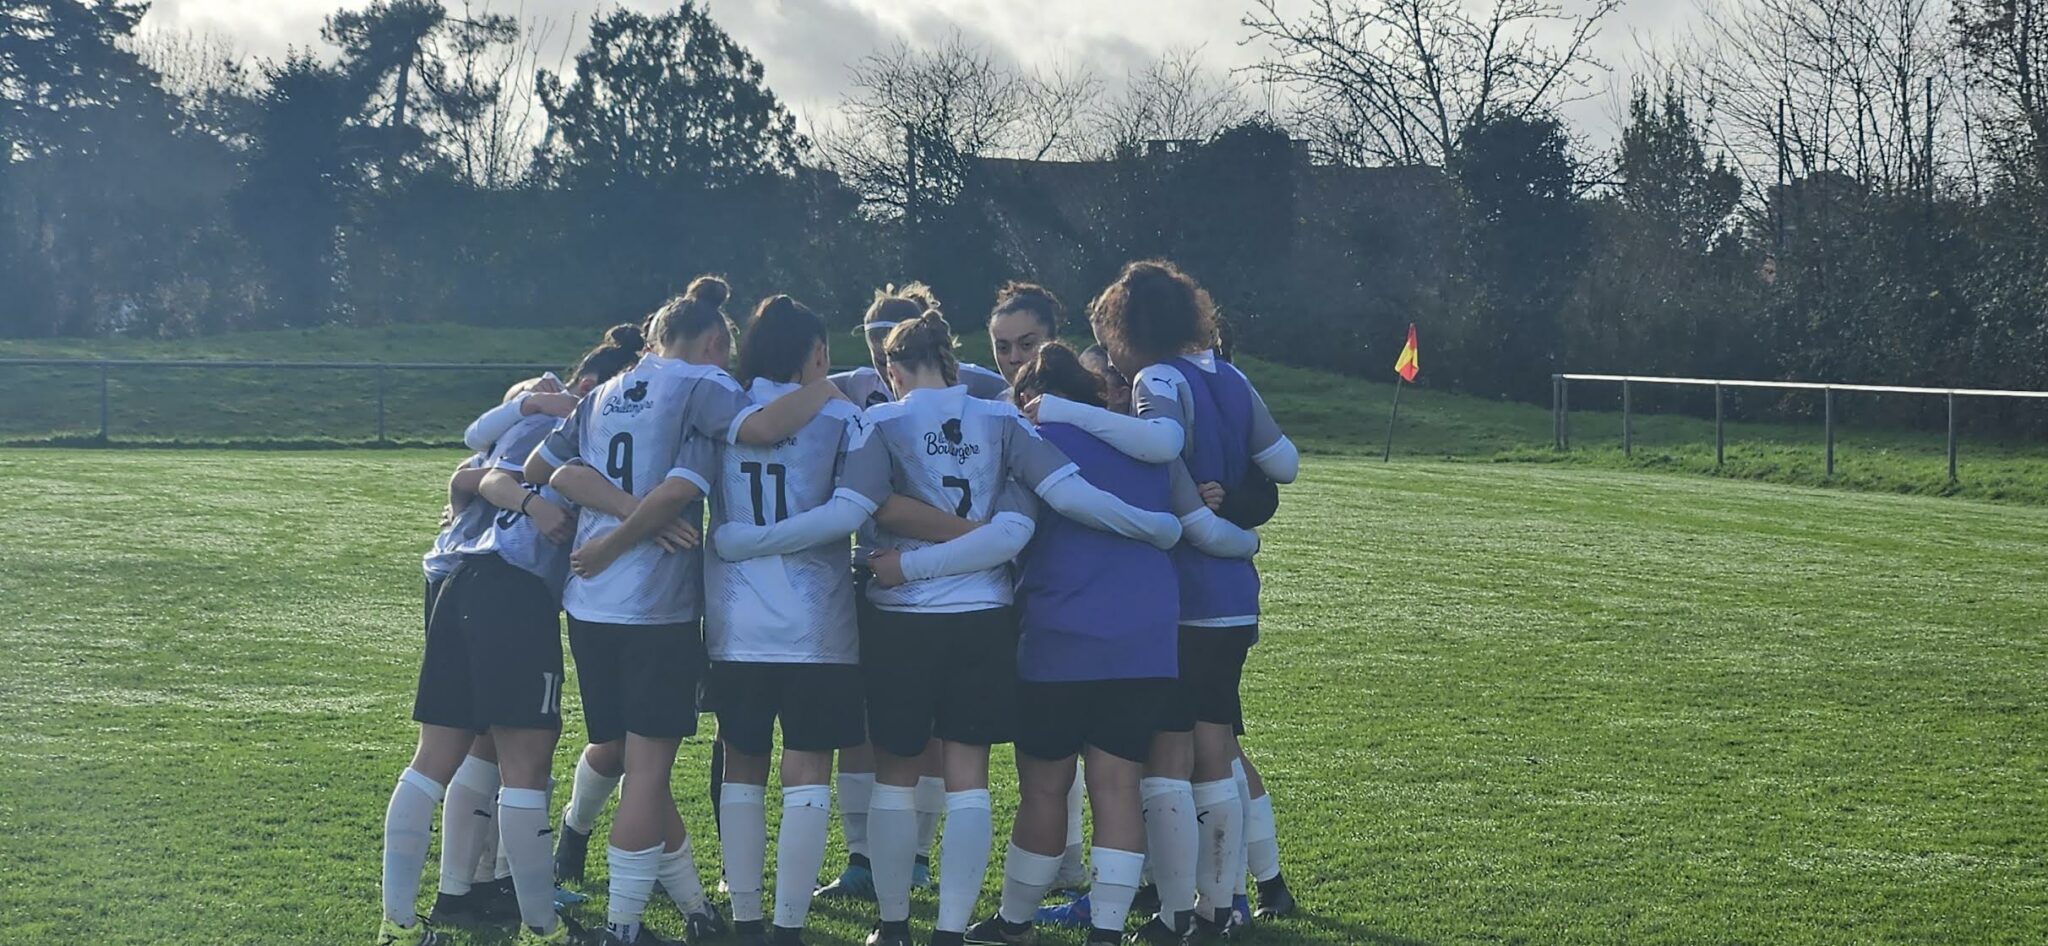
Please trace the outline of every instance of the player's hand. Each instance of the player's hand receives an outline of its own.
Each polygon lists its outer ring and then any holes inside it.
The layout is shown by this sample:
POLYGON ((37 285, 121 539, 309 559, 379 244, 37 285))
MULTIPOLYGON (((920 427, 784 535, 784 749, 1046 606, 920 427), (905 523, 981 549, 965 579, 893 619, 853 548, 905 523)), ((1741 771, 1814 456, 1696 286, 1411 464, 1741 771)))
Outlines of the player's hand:
POLYGON ((535 495, 525 506, 525 511, 533 520, 536 527, 548 541, 558 545, 566 544, 574 538, 575 517, 548 499, 535 495))
POLYGON ((879 550, 870 557, 870 566, 874 579, 884 587, 897 587, 907 583, 901 564, 901 552, 894 550, 879 550))
POLYGON ((590 541, 572 551, 570 557, 570 568, 577 576, 587 579, 593 578, 603 573, 616 559, 618 553, 612 549, 613 544, 610 540, 612 533, 608 531, 597 536, 590 541))
POLYGON ((1042 397, 1033 397, 1019 409, 1033 425, 1039 424, 1039 410, 1042 397))
POLYGON ((1213 512, 1217 510, 1222 506, 1226 494, 1224 489, 1218 482, 1206 482, 1199 484, 1200 495, 1205 505, 1213 512))
POLYGON ((522 404, 521 410, 524 415, 545 414, 558 418, 565 418, 574 411, 578 403, 578 399, 574 394, 559 391, 550 393, 531 393, 522 404))
POLYGON ((654 533, 652 541, 666 553, 673 553, 697 548, 701 543, 701 532, 692 524, 679 518, 663 526, 654 533))
POLYGON ((452 504, 445 504, 440 512, 439 523, 440 528, 445 529, 453 523, 456 514, 452 504))

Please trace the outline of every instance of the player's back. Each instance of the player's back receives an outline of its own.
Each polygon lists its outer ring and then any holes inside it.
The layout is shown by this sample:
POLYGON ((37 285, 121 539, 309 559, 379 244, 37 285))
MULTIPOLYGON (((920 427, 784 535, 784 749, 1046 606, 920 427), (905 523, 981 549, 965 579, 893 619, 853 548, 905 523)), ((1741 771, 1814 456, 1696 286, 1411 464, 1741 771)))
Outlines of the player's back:
MULTIPOLYGON (((853 590, 846 564, 846 543, 840 540, 789 554, 726 562, 713 553, 706 558, 707 610, 706 642, 716 660, 755 662, 853 663, 858 659, 853 590)), ((713 528, 706 529, 707 541, 715 541, 715 524, 741 523, 768 526, 824 505, 834 496, 838 466, 849 435, 864 423, 859 409, 844 401, 831 401, 793 436, 771 445, 736 444, 725 448, 714 483, 713 528)), ((801 389, 799 385, 755 379, 748 392, 756 404, 766 404, 801 389)))
MULTIPOLYGON (((487 513, 485 525, 458 548, 464 554, 496 554, 507 563, 541 579, 556 596, 561 594, 568 571, 568 548, 548 540, 533 523, 531 517, 517 510, 499 509, 479 499, 471 504, 484 508, 487 513)), ((520 422, 493 447, 493 468, 515 468, 548 434, 554 425, 552 419, 544 415, 533 415, 520 422)), ((551 488, 528 483, 525 488, 551 502, 566 506, 567 502, 551 488)))
MULTIPOLYGON (((1009 476, 1004 449, 1010 429, 1023 424, 1021 416, 1011 405, 969 397, 964 386, 914 391, 901 400, 868 409, 867 421, 890 454, 894 492, 965 518, 987 521, 1009 476)), ((895 588, 870 587, 870 599, 882 609, 952 612, 986 609, 1010 604, 1013 597, 1006 565, 985 571, 914 582, 895 588)), ((875 539, 878 547, 908 551, 931 544, 876 528, 875 539)))

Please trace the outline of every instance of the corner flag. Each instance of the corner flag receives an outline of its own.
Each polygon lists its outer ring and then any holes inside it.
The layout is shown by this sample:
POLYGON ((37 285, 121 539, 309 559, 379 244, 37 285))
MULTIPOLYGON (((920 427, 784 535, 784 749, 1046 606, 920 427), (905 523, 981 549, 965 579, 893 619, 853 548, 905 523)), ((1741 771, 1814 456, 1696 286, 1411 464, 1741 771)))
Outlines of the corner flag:
POLYGON ((1408 330, 1407 341, 1398 358, 1394 369, 1406 382, 1413 383, 1419 371, 1419 349, 1415 325, 1411 323, 1408 330))

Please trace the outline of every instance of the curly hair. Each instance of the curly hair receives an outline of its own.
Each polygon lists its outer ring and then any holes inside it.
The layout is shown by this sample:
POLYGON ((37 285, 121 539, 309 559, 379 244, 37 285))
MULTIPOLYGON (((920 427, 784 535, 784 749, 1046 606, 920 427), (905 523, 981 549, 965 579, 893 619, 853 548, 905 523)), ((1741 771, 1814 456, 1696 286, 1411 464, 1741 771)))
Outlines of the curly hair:
POLYGON ((914 321, 925 313, 940 310, 940 302, 930 288, 923 283, 914 281, 899 287, 892 285, 877 290, 873 301, 863 317, 863 324, 881 321, 900 323, 914 321))
POLYGON ((1169 260, 1148 260, 1128 263, 1116 280, 1090 304, 1090 319, 1098 338, 1113 352, 1127 352, 1138 360, 1137 365, 1119 366, 1128 372, 1178 356, 1196 348, 1215 344, 1217 310, 1210 294, 1169 260))

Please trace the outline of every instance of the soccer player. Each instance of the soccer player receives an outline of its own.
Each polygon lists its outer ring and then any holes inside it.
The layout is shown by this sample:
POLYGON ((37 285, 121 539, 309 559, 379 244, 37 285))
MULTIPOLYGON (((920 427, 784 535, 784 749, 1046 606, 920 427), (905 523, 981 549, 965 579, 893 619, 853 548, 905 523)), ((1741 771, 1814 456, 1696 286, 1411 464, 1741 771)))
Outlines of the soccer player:
MULTIPOLYGON (((1017 760, 1022 797, 1008 855, 1001 911, 968 931, 967 942, 1021 946, 1034 941, 1031 923, 1039 901, 1056 880, 1077 757, 1085 752, 1088 789, 1096 814, 1090 943, 1118 943, 1140 881, 1146 851, 1139 782, 1154 739, 1156 704, 1172 699, 1177 673, 1178 581, 1168 554, 1144 543, 1087 528, 1056 514, 1044 515, 1022 558, 1016 599, 1020 617, 1017 760)), ((1076 426, 1045 422, 1038 431, 1076 463, 1083 478, 1142 508, 1178 515, 1187 541, 1218 555, 1246 558, 1257 550, 1257 536, 1215 518, 1177 458, 1170 463, 1136 461, 1076 426)), ((1049 342, 1012 378, 1019 399, 1028 403, 1042 393, 1101 408, 1104 384, 1066 346, 1049 342)))
MULTIPOLYGON (((413 905, 429 843, 433 811, 458 775, 499 749, 487 790, 465 799, 470 810, 489 805, 501 773, 512 790, 537 786, 544 797, 550 752, 559 720, 560 657, 558 599, 546 586, 551 574, 558 589, 566 553, 539 536, 548 530, 516 510, 540 510, 557 543, 565 539, 571 513, 510 479, 516 459, 554 425, 553 418, 539 414, 500 438, 475 489, 505 512, 465 500, 458 519, 428 559, 431 576, 437 564, 448 569, 429 589, 428 631, 413 714, 422 729, 416 754, 395 788, 386 813, 383 884, 384 916, 377 941, 382 946, 426 946, 443 942, 443 937, 415 915, 413 905), (491 734, 491 746, 478 746, 477 733, 491 734)), ((521 942, 563 942, 567 932, 554 921, 551 877, 546 866, 538 867, 540 912, 526 909, 536 869, 531 850, 516 837, 510 849, 522 918, 521 942), (530 882, 518 887, 522 867, 530 882)), ((467 809, 444 823, 456 854, 444 856, 443 873, 469 880, 480 855, 482 825, 467 809)), ((579 365, 580 380, 591 384, 625 367, 633 352, 608 354, 602 345, 579 365)), ((545 804, 538 844, 545 850, 545 804)), ((451 492, 451 507, 465 497, 451 492)), ((493 821, 505 823, 502 807, 493 821)))
MULTIPOLYGON (((1181 588, 1180 699, 1163 728, 1172 733, 1156 748, 1151 770, 1158 778, 1192 777, 1191 792, 1202 834, 1196 868, 1197 903, 1187 905, 1177 872, 1181 865, 1156 857, 1154 867, 1162 902, 1161 920, 1178 924, 1178 911, 1193 905, 1204 928, 1227 936, 1240 924, 1232 903, 1243 867, 1244 809, 1232 765, 1242 757, 1235 730, 1243 718, 1238 690, 1245 656, 1257 636, 1259 584, 1256 569, 1249 561, 1218 557, 1186 544, 1173 553, 1181 588)), ((1244 374, 1215 356, 1215 306, 1205 290, 1168 261, 1133 261, 1091 305, 1091 323, 1116 368, 1137 371, 1132 401, 1139 420, 1166 420, 1184 430, 1182 457, 1196 480, 1205 483, 1239 483, 1253 466, 1277 483, 1291 483, 1298 473, 1299 457, 1244 374)))
MULTIPOLYGON (((925 313, 940 310, 940 303, 930 288, 922 283, 913 282, 901 287, 889 286, 877 291, 874 300, 864 315, 860 331, 865 339, 871 356, 871 365, 832 375, 832 379, 852 402, 864 408, 893 400, 898 393, 891 390, 886 372, 885 342, 890 331, 900 324, 917 319, 925 313)), ((974 364, 958 363, 959 377, 970 396, 995 400, 1007 400, 1008 381, 1005 375, 974 364)))
POLYGON ((887 451, 898 493, 989 524, 938 547, 879 529, 870 599, 881 614, 875 632, 864 636, 862 664, 867 684, 868 724, 879 763, 868 828, 881 923, 869 946, 907 946, 909 894, 915 844, 914 789, 925 744, 935 736, 943 742, 947 814, 941 849, 940 908, 932 943, 942 946, 961 942, 981 885, 992 835, 987 788, 988 747, 1009 740, 1014 723, 1015 625, 1008 566, 1032 531, 1028 514, 989 516, 1007 482, 1024 485, 1071 519, 1166 548, 1179 540, 1177 518, 1134 508, 1076 477, 1074 466, 1006 404, 972 398, 960 384, 950 329, 935 310, 890 331, 885 350, 891 386, 903 399, 869 409, 868 419, 887 451))
POLYGON ((610 878, 604 946, 660 946, 669 942, 643 926, 641 918, 657 881, 685 914, 689 937, 716 935, 724 928, 704 896, 686 829, 669 787, 679 740, 696 733, 698 684, 705 662, 701 630, 702 568, 695 549, 669 553, 654 538, 679 518, 701 522, 701 498, 715 469, 715 445, 729 443, 773 444, 800 429, 838 390, 823 380, 765 406, 754 404, 726 371, 733 329, 722 308, 730 288, 716 277, 702 277, 651 316, 646 334, 654 350, 628 371, 598 389, 536 449, 525 465, 529 477, 539 480, 576 461, 596 469, 610 486, 639 500, 624 521, 578 496, 573 479, 555 485, 587 508, 578 528, 564 600, 591 744, 624 743, 624 789, 608 847, 610 878))

